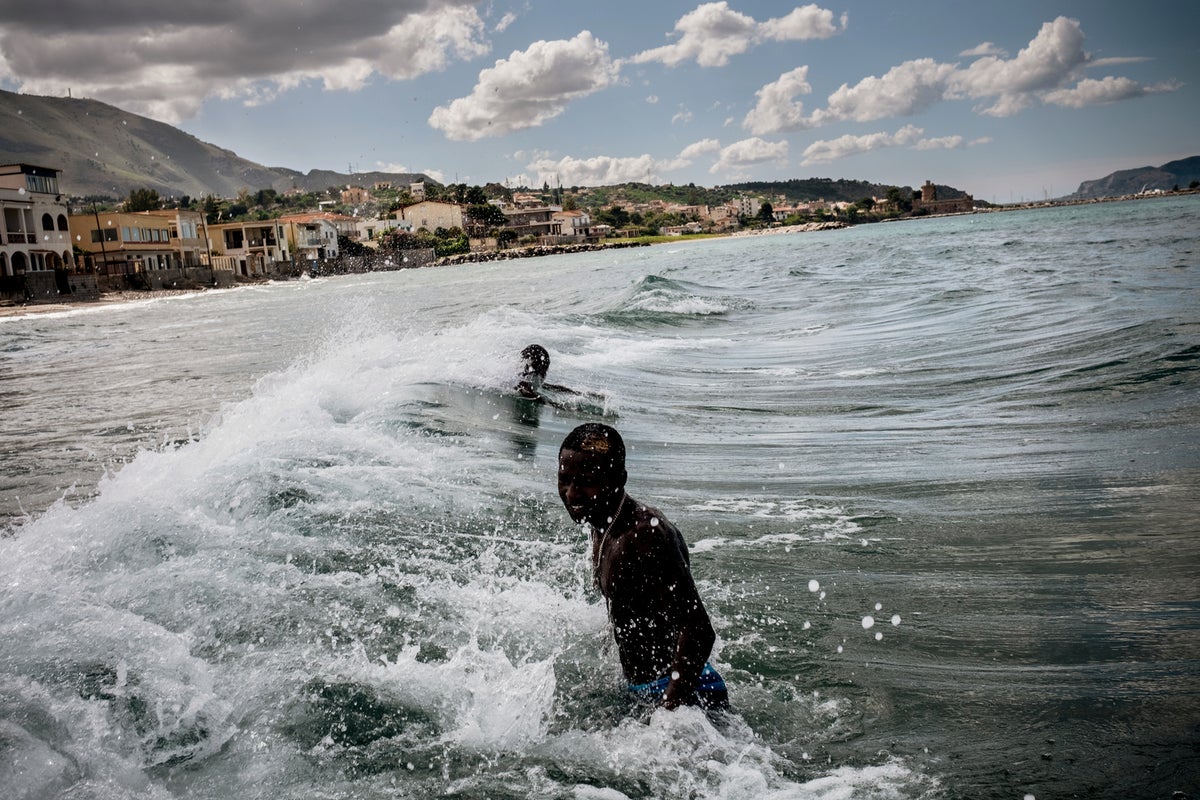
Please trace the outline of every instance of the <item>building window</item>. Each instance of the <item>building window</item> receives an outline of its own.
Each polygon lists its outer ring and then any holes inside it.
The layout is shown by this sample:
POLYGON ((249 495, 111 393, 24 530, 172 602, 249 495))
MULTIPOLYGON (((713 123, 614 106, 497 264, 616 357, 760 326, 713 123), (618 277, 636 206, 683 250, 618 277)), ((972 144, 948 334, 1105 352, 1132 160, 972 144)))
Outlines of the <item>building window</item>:
POLYGON ((45 194, 58 194, 57 178, 53 177, 33 175, 26 175, 26 179, 27 189, 32 192, 37 192, 45 194))

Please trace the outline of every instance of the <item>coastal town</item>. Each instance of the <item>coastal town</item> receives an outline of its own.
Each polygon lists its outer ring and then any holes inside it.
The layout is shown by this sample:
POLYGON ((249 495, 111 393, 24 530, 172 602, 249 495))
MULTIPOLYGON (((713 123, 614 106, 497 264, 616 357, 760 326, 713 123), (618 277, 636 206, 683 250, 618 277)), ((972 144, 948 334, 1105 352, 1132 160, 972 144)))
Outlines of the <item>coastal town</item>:
POLYGON ((649 237, 683 238, 768 230, 820 230, 904 214, 961 213, 975 209, 971 196, 940 201, 931 182, 910 199, 895 191, 855 203, 819 201, 790 205, 781 197, 741 195, 722 204, 685 204, 656 200, 592 211, 582 205, 577 195, 554 191, 504 190, 491 197, 480 187, 428 185, 419 181, 400 188, 387 183, 331 189, 314 207, 258 218, 222 219, 224 212, 215 202, 166 203, 153 192, 132 192, 128 201, 103 205, 65 196, 60 189, 61 171, 53 167, 21 163, 0 166, 0 304, 11 306, 95 300, 111 292, 228 287, 239 283, 336 273, 399 269, 646 244, 649 237), (373 197, 390 198, 390 203, 371 203, 373 197), (372 213, 346 213, 366 206, 372 213))
POLYGON ((532 257, 698 237, 826 230, 859 223, 1002 209, 977 202, 968 194, 939 199, 937 186, 927 180, 917 193, 891 186, 883 197, 865 197, 856 202, 816 200, 798 204, 781 195, 739 193, 725 202, 685 203, 661 199, 595 198, 591 189, 523 189, 415 183, 333 187, 322 193, 243 192, 240 198, 166 201, 150 190, 134 190, 126 201, 106 202, 64 196, 60 188, 60 169, 18 162, 0 166, 0 306, 11 309, 95 300, 120 293, 217 288, 262 281, 532 257))

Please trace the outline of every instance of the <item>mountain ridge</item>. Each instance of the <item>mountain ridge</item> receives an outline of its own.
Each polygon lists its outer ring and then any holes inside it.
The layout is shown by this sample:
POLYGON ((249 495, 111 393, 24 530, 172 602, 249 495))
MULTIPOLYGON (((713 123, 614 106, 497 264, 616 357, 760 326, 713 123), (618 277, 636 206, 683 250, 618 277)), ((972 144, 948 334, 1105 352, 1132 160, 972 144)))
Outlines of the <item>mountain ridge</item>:
POLYGON ((59 183, 66 194, 126 197, 132 189, 153 189, 166 198, 179 195, 232 197, 242 190, 262 189, 316 191, 352 183, 391 181, 402 185, 430 178, 424 174, 374 172, 350 175, 327 170, 312 170, 307 173, 281 167, 268 167, 240 157, 235 152, 204 141, 174 127, 94 100, 26 95, 0 90, 0 163, 29 163, 63 170, 59 183))
MULTIPOLYGON (((231 150, 201 140, 177 128, 95 100, 29 95, 0 90, 0 163, 29 163, 62 170, 60 184, 65 194, 124 198, 134 189, 155 189, 162 197, 215 195, 229 199, 243 190, 273 189, 282 193, 294 188, 306 192, 323 191, 333 186, 364 185, 385 181, 401 186, 417 181, 438 184, 423 173, 394 173, 378 171, 351 174, 316 168, 306 173, 283 167, 268 167, 243 158, 231 150)), ((1076 191, 1060 200, 1084 200, 1184 187, 1200 178, 1200 155, 1163 164, 1116 171, 1105 177, 1082 182, 1076 191)), ((881 195, 889 186, 873 182, 810 178, 737 183, 704 191, 737 190, 785 196, 794 201, 824 199, 856 200, 867 193, 881 195)), ((962 197, 962 191, 938 184, 939 198, 962 197)))
POLYGON ((1169 191, 1175 187, 1186 188, 1192 181, 1200 181, 1200 155, 1172 161, 1157 167, 1149 166, 1115 171, 1102 178, 1082 182, 1076 192, 1061 199, 1068 200, 1087 200, 1138 194, 1144 191, 1169 191))

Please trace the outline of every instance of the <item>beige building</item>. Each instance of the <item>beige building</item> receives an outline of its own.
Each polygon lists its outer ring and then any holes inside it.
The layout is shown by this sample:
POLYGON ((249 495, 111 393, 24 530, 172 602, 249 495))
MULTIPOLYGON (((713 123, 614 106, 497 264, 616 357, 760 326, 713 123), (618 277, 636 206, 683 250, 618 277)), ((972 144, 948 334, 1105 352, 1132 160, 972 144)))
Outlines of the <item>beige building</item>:
POLYGON ((245 277, 267 276, 275 273, 280 265, 290 262, 288 240, 285 234, 286 227, 278 220, 270 220, 221 223, 206 226, 212 246, 212 260, 214 269, 232 270, 235 274, 245 277))
POLYGON ((464 222, 462 207, 458 204, 433 201, 423 201, 405 207, 395 212, 397 219, 410 221, 414 231, 423 228, 431 232, 439 228, 463 228, 464 222))
POLYGON ((583 239, 593 236, 592 229, 592 221, 590 216, 587 212, 579 210, 558 210, 552 212, 551 220, 559 224, 561 236, 583 239))
POLYGON ((347 187, 345 190, 341 191, 340 196, 341 202, 346 205, 360 205, 366 202, 370 199, 370 194, 366 189, 359 187, 347 187))
POLYGON ((119 275, 170 269, 182 266, 182 259, 177 243, 171 241, 171 219, 147 212, 97 212, 72 215, 69 219, 69 228, 73 244, 83 252, 84 268, 102 275, 119 275))
POLYGON ((211 246, 207 239, 207 227, 202 212, 183 209, 166 209, 136 213, 167 220, 169 240, 176 250, 177 256, 176 266, 190 268, 208 265, 211 246))
POLYGON ((0 165, 0 277, 10 277, 32 272, 47 272, 75 269, 68 211, 58 187, 60 170, 26 164, 0 165))

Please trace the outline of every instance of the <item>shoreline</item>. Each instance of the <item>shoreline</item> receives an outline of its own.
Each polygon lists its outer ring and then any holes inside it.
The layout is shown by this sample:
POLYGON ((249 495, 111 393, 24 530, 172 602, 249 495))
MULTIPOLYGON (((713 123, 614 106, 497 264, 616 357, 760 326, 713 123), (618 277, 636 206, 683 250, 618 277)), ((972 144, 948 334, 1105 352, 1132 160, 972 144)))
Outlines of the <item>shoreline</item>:
MULTIPOLYGON (((190 289, 126 290, 104 293, 98 299, 44 303, 20 304, 0 304, 0 319, 31 317, 95 310, 178 296, 194 295, 215 290, 207 288, 190 289)), ((240 288, 236 286, 227 288, 240 288)))
MULTIPOLYGON (((224 291, 256 284, 236 284, 223 290, 201 287, 186 289, 125 290, 103 293, 98 299, 44 303, 18 304, 14 303, 0 304, 0 320, 87 311, 176 296, 193 295, 211 291, 224 291)), ((674 243, 690 241, 687 236, 662 242, 619 241, 598 245, 575 245, 537 246, 500 251, 472 253, 440 258, 429 266, 453 266, 494 261, 550 256, 556 254, 674 243)), ((951 216, 966 216, 976 214, 1064 207, 1101 203, 1133 201, 1200 194, 1200 190, 1188 189, 1164 194, 1121 196, 1064 202, 1058 201, 978 208, 973 211, 902 218, 884 222, 900 222, 951 216)), ((846 222, 826 221, 771 228, 745 230, 690 240, 699 241, 814 232, 854 227, 846 222)))

